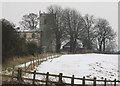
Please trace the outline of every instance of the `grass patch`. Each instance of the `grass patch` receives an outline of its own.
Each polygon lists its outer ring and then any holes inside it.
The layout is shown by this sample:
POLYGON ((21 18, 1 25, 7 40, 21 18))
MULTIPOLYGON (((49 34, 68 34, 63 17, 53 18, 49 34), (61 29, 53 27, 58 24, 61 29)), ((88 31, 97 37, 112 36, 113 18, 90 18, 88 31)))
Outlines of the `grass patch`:
POLYGON ((4 69, 10 67, 14 66, 12 65, 17 65, 22 64, 26 62, 30 62, 29 61, 34 59, 35 60, 39 58, 44 58, 48 56, 55 55, 55 53, 43 53, 45 54, 40 54, 36 56, 31 56, 33 55, 28 56, 18 57, 18 56, 10 58, 8 58, 2 65, 3 70, 4 69))

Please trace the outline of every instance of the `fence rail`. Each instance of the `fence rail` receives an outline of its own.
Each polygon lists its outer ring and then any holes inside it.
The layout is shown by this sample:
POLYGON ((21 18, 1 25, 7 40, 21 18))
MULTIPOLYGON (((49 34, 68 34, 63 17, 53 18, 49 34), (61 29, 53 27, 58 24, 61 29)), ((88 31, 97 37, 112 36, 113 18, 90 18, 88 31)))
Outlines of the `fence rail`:
POLYGON ((58 75, 54 74, 50 74, 49 72, 45 73, 41 73, 34 71, 33 72, 29 71, 22 70, 21 68, 18 68, 18 70, 12 70, 14 71, 11 76, 9 75, 1 75, 4 77, 11 77, 11 79, 15 79, 20 82, 26 82, 26 80, 30 81, 33 85, 37 83, 35 82, 40 82, 45 84, 47 86, 52 86, 53 82, 56 86, 65 86, 67 85, 74 86, 78 85, 77 86, 107 86, 107 84, 108 82, 112 82, 112 85, 108 85, 109 86, 118 86, 120 85, 116 85, 120 83, 120 81, 115 79, 116 80, 107 80, 106 78, 103 80, 97 80, 96 78, 90 79, 86 79, 83 75, 83 78, 78 78, 73 75, 71 76, 63 76, 63 73, 59 73, 58 75), (43 79, 38 79, 37 80, 36 75, 41 75, 45 76, 45 79, 41 80, 43 79), (32 74, 32 78, 30 78, 24 77, 24 74, 28 73, 26 74, 32 74), (58 79, 58 81, 50 80, 51 75, 53 77, 59 78, 58 79), (63 81, 63 77, 64 78, 70 79, 71 82, 70 83, 66 82, 63 81), (76 85, 75 80, 80 80, 82 83, 77 84, 76 85), (92 85, 85 83, 88 81, 89 81, 93 84, 92 85), (101 82, 104 83, 100 85, 100 84, 98 85, 97 82, 101 82), (13 74, 13 73, 17 72, 17 74, 13 74))
MULTIPOLYGON (((21 67, 26 71, 35 69, 34 68, 34 67, 41 64, 41 62, 51 59, 55 58, 60 56, 61 55, 54 54, 48 55, 50 54, 43 56, 43 58, 39 57, 37 58, 39 59, 32 59, 28 62, 23 63, 24 67, 21 67), (27 66, 27 64, 28 64, 28 65, 27 66)), ((18 68, 20 67, 13 66, 13 69, 18 68)))
POLYGON ((66 76, 62 74, 64 73, 59 73, 58 75, 56 74, 50 74, 49 72, 45 73, 40 73, 35 71, 31 72, 30 70, 33 70, 35 66, 39 65, 42 62, 46 60, 55 58, 59 56, 59 55, 54 56, 53 55, 49 56, 46 56, 46 58, 38 58, 37 60, 33 60, 35 59, 28 61, 30 62, 28 66, 27 63, 24 63, 24 67, 20 68, 15 66, 14 65, 11 71, 11 74, 8 75, 2 74, 2 77, 8 77, 12 80, 15 79, 20 82, 24 82, 28 81, 32 83, 30 84, 37 84, 35 83, 39 82, 46 85, 47 86, 52 86, 52 84, 56 84, 56 86, 64 86, 68 85, 73 86, 79 85, 77 86, 120 86, 117 84, 120 84, 120 81, 115 79, 116 80, 107 80, 106 78, 103 80, 97 80, 97 78, 89 79, 87 79, 87 78, 83 76, 82 78, 76 77, 74 75, 70 76, 66 76), (37 79, 37 75, 41 75, 44 76, 44 79, 37 79), (27 74, 32 74, 32 78, 27 77, 23 77, 27 74), (53 77, 57 78, 56 82, 55 80, 50 80, 51 77, 53 77), (75 83, 76 80, 81 81, 81 83, 75 83), (66 79, 69 79, 70 82, 63 81, 66 79), (102 84, 103 85, 98 85, 99 83, 97 82, 101 82, 102 84), (91 85, 90 85, 86 82, 90 82, 91 85), (110 83, 112 83, 112 85, 107 85, 110 83))
POLYGON ((55 54, 46 54, 39 57, 39 55, 37 58, 33 59, 31 59, 27 62, 22 63, 19 65, 13 65, 12 67, 4 68, 4 71, 3 69, 2 73, 6 73, 6 71, 9 71, 9 73, 12 73, 12 70, 17 70, 15 69, 21 68, 26 71, 33 70, 35 67, 36 66, 40 65, 42 62, 50 59, 53 60, 51 59, 56 58, 60 56, 61 55, 55 54))

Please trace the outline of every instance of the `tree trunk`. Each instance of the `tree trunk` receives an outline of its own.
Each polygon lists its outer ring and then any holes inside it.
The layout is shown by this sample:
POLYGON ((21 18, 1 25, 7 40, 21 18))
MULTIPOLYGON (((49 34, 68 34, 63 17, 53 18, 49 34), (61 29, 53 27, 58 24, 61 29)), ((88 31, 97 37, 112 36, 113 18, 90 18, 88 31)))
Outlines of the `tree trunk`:
POLYGON ((70 41, 70 53, 73 53, 74 49, 74 39, 72 35, 71 34, 70 41))
POLYGON ((77 39, 75 37, 74 42, 74 48, 73 46, 74 49, 74 53, 76 53, 77 45, 77 39))
POLYGON ((102 49, 102 40, 99 44, 99 50, 101 53, 102 49))
POLYGON ((103 40, 103 52, 105 52, 105 37, 103 40))
POLYGON ((60 46, 61 48, 60 38, 57 38, 56 41, 56 52, 59 53, 60 53, 60 46))
POLYGON ((103 46, 99 45, 99 51, 102 51, 102 47, 103 46))
POLYGON ((56 52, 59 53, 60 53, 60 50, 61 44, 60 40, 61 36, 60 38, 60 32, 59 34, 57 30, 56 35, 56 52))

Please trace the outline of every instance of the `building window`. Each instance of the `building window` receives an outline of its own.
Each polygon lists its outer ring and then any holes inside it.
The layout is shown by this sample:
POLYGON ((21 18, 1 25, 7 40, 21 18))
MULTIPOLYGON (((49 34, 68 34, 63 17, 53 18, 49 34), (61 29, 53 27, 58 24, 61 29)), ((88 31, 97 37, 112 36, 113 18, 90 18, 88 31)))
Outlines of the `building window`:
POLYGON ((47 24, 47 22, 45 18, 44 20, 44 24, 47 24))
POLYGON ((32 36, 32 38, 35 38, 35 33, 33 33, 32 36))

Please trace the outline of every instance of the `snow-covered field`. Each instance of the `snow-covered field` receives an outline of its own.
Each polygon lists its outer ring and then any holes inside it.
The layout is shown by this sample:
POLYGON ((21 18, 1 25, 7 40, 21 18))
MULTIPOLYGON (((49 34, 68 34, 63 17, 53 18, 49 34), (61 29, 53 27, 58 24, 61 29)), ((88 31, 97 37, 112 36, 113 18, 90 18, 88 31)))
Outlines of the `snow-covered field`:
POLYGON ((70 75, 75 75, 75 77, 81 77, 85 76, 86 78, 90 78, 97 77, 97 79, 102 79, 106 78, 112 80, 116 78, 117 80, 118 78, 118 55, 114 55, 100 54, 74 54, 72 55, 68 54, 70 55, 62 55, 61 57, 46 61, 47 62, 44 62, 35 69, 39 72, 45 72, 43 73, 49 72, 55 74, 63 73, 63 75, 72 76, 70 75))
MULTIPOLYGON (((60 55, 52 55, 54 56, 49 56, 45 58, 42 58, 41 61, 43 61, 47 59, 53 58, 58 56, 60 55)), ((19 67, 23 68, 21 67, 25 67, 25 63, 22 64, 14 66, 18 68, 19 67)), ((26 66, 29 66, 31 63, 31 61, 30 61, 26 63, 26 66)), ((39 59, 35 60, 33 61, 35 62, 39 61, 37 60, 39 59)))
MULTIPOLYGON (((73 54, 63 55, 57 58, 51 59, 46 61, 39 65, 36 69, 37 72, 44 73, 49 72, 51 74, 55 74, 59 75, 57 74, 62 73, 64 74, 62 75, 69 76, 75 75, 75 77, 82 78, 84 76, 89 79, 93 79, 95 77, 98 79, 102 80, 103 79, 107 78, 107 80, 111 80, 118 79, 118 55, 99 54, 95 54, 94 53, 90 54, 73 54)), ((36 76, 37 79, 40 79, 45 78, 45 77, 36 76)), ((26 75, 28 76, 24 76, 27 77, 31 78, 34 76, 30 75, 26 75)), ((71 80, 66 80, 65 78, 65 82, 69 82, 71 80)), ((78 81, 74 82, 77 83, 77 82, 78 81)))
MULTIPOLYGON (((32 61, 28 61, 28 62, 25 63, 27 64, 23 63, 18 65, 15 65, 15 69, 19 68, 23 68, 24 70, 25 66, 27 67, 32 63, 34 62, 32 61)), ((11 69, 12 71, 12 67, 9 67, 7 68, 4 70, 3 69, 1 73, 0 71, 0 74, 11 75, 12 73, 11 69)), ((51 55, 53 56, 49 56, 45 58, 41 58, 40 61, 46 61, 46 59, 51 59, 61 56, 59 55, 51 55)), ((37 59, 35 60, 33 61, 35 62, 37 62, 39 60, 37 59)))

